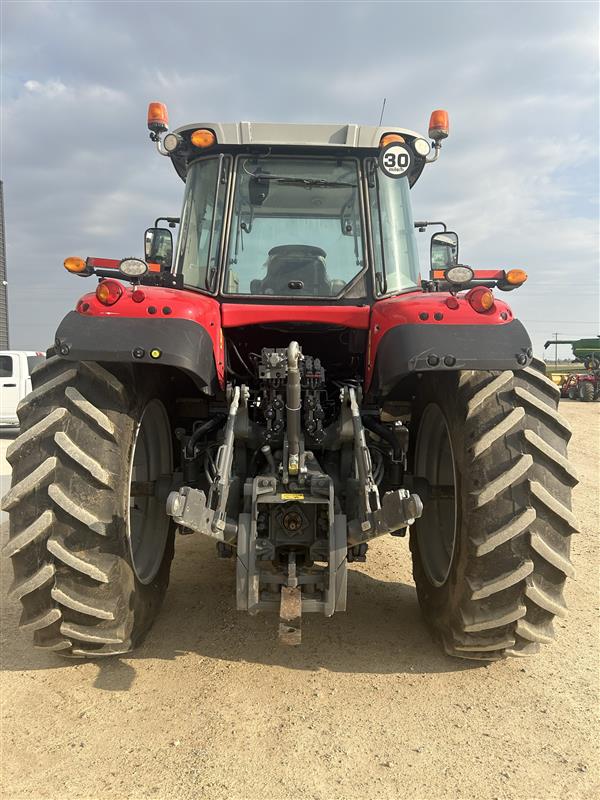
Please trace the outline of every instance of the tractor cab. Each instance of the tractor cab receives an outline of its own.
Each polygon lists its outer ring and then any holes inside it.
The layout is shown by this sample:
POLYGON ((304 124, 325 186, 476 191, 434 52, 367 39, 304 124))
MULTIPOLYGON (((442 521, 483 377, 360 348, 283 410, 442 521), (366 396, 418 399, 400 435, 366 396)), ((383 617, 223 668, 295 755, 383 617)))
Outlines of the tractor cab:
POLYGON ((186 185, 180 232, 173 265, 186 288, 218 296, 227 302, 290 303, 370 303, 379 297, 414 290, 421 285, 409 192, 429 161, 435 160, 448 129, 447 113, 434 111, 429 131, 434 143, 434 156, 426 139, 406 129, 351 125, 200 124, 183 127, 161 138, 166 126, 166 113, 160 104, 151 104, 149 126, 160 153, 169 157, 186 185))

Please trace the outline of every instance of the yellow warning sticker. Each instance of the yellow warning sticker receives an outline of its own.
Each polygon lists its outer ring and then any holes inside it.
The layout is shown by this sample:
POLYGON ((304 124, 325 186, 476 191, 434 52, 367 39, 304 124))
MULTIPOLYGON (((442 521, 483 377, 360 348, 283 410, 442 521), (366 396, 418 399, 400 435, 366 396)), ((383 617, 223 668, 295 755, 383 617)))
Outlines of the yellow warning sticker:
POLYGON ((284 500, 303 500, 304 498, 304 494, 296 493, 282 493, 281 495, 281 499, 284 500))

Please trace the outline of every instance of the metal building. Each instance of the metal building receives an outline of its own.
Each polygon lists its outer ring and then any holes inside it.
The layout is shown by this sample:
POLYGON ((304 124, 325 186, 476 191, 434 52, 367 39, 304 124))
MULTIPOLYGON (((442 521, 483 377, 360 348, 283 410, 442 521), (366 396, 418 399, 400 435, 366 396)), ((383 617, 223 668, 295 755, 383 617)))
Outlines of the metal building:
POLYGON ((9 349, 8 308, 7 285, 6 260, 5 233, 3 195, 3 184, 0 180, 0 350, 4 350, 9 349))

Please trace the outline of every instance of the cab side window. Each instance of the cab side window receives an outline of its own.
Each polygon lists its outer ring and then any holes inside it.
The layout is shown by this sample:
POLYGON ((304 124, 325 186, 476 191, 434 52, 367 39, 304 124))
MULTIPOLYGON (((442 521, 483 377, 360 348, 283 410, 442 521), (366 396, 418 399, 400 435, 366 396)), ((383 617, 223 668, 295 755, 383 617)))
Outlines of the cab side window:
POLYGON ((218 266, 225 204, 227 173, 229 158, 219 157, 199 161, 192 166, 188 174, 180 237, 183 247, 179 255, 179 269, 184 275, 184 284, 202 289, 212 289, 218 266))

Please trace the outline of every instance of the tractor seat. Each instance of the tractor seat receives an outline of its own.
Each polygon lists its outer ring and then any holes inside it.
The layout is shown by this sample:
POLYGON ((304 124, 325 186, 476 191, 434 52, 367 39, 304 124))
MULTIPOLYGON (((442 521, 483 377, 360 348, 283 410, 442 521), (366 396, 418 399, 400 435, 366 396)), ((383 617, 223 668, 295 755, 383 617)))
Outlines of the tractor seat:
POLYGON ((267 268, 267 273, 264 279, 258 279, 251 281, 251 294, 257 294, 297 296, 331 296, 331 286, 325 267, 326 253, 321 248, 307 245, 281 245, 272 248, 268 253, 267 268))

